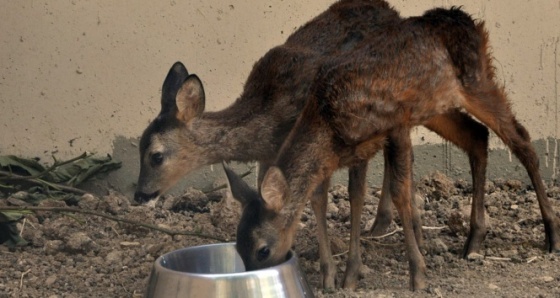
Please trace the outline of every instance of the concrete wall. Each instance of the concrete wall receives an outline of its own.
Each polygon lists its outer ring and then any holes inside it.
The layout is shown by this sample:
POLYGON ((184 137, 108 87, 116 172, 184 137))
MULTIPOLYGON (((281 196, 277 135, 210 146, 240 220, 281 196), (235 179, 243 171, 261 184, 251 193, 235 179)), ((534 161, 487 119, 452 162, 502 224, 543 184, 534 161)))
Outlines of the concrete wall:
MULTIPOLYGON (((129 190, 138 170, 136 140, 150 120, 158 113, 161 83, 172 62, 180 60, 203 79, 207 94, 207 110, 218 110, 231 103, 241 92, 243 84, 254 62, 273 46, 282 43, 290 33, 331 4, 332 0, 301 1, 289 0, 252 1, 248 0, 134 1, 88 1, 82 0, 60 1, 0 0, 0 153, 40 157, 47 162, 53 153, 59 158, 68 158, 84 151, 113 154, 124 161, 125 170, 115 178, 115 183, 129 190)), ((560 0, 420 0, 414 1, 394 0, 390 3, 405 16, 418 14, 435 6, 461 5, 477 18, 486 20, 490 34, 500 80, 505 84, 518 118, 529 130, 539 149, 543 171, 548 180, 557 174, 559 126, 558 94, 559 78, 560 0)), ((418 148, 417 165, 428 164, 434 168, 447 169, 449 173, 468 173, 468 165, 459 158, 460 154, 431 133, 419 128, 413 138, 418 148)), ((519 166, 503 148, 500 141, 492 136, 492 147, 499 156, 490 177, 509 175, 500 166, 519 171, 519 166)))

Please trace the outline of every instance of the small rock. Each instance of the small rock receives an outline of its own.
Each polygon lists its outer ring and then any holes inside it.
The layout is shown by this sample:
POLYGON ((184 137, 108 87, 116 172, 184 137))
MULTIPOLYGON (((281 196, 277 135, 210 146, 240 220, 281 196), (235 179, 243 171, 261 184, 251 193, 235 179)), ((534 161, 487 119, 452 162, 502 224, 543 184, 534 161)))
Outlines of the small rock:
POLYGON ((347 249, 347 245, 345 241, 338 237, 334 237, 334 235, 331 239, 331 249, 333 254, 338 254, 342 253, 347 249))
POLYGON ((154 255, 159 255, 162 250, 164 246, 162 243, 157 243, 159 244, 156 244, 148 246, 147 250, 149 254, 154 255))
POLYGON ((43 248, 45 252, 46 255, 53 255, 57 253, 62 249, 63 245, 63 241, 59 240, 49 240, 47 241, 46 241, 43 248))
POLYGON ((373 225, 375 221, 375 219, 373 218, 371 219, 369 219, 366 221, 365 228, 366 231, 370 231, 373 226, 373 225))
POLYGON ((72 234, 67 238, 67 240, 66 245, 68 249, 75 251, 88 251, 90 247, 92 242, 91 237, 90 239, 88 235, 83 232, 76 232, 72 234))
POLYGON ((57 279, 57 275, 55 274, 54 274, 50 276, 46 279, 45 284, 48 286, 50 286, 54 284, 55 283, 57 279))
POLYGON ((7 199, 7 202, 12 206, 29 206, 30 204, 20 199, 16 198, 12 196, 7 199))
POLYGON ((363 278, 369 274, 373 273, 374 271, 374 270, 370 268, 366 265, 362 264, 360 267, 359 272, 359 276, 363 278))
POLYGON ((463 235, 463 236, 467 235, 468 230, 467 226, 467 222, 464 219, 464 215, 459 212, 455 211, 448 215, 447 224, 451 232, 452 232, 457 235, 463 235))
POLYGON ((555 280, 552 276, 543 276, 541 279, 545 282, 551 282, 555 280))
POLYGON ((434 253, 435 254, 439 255, 448 251, 448 246, 440 239, 438 238, 433 241, 432 249, 434 253))
POLYGON ((488 206, 487 209, 488 212, 486 212, 490 215, 494 215, 498 214, 499 209, 497 208, 499 207, 493 206, 488 206))
POLYGON ((112 192, 108 195, 103 197, 101 203, 100 201, 99 207, 112 214, 119 214, 120 212, 128 210, 130 206, 130 203, 127 198, 119 194, 112 192))
POLYGON ((490 181, 487 181, 485 187, 485 191, 488 193, 492 193, 496 190, 496 186, 495 186, 494 182, 490 181))
POLYGON ((210 212, 209 204, 209 200, 206 194, 199 190, 193 188, 189 188, 180 198, 176 199, 173 206, 171 210, 176 212, 185 211, 190 211, 200 213, 205 213, 210 212))
POLYGON ((110 264, 119 263, 122 259, 122 252, 117 250, 112 250, 114 251, 109 252, 105 258, 105 261, 110 264))
POLYGON ((446 263, 446 262, 444 257, 440 255, 437 255, 432 258, 432 262, 428 265, 430 265, 437 268, 437 267, 441 267, 445 265, 446 263))
POLYGON ((515 190, 519 190, 523 187, 523 183, 521 181, 512 179, 511 180, 507 180, 505 184, 510 188, 508 189, 515 190))
POLYGON ((82 209, 93 210, 97 209, 98 206, 100 201, 99 199, 88 193, 89 194, 85 194, 79 199, 78 204, 78 206, 82 209))
POLYGON ((177 203, 177 202, 179 198, 180 197, 172 196, 169 198, 166 197, 162 205, 162 209, 167 210, 172 210, 177 203))
POLYGON ((510 206, 510 209, 512 210, 516 210, 520 207, 518 205, 514 204, 510 206))
POLYGON ((483 260, 484 258, 484 256, 480 254, 476 253, 469 253, 471 254, 467 255, 467 260, 472 260, 470 261, 477 260, 483 260))
POLYGON ((511 258, 519 255, 519 253, 517 249, 513 249, 511 250, 506 250, 501 252, 502 257, 509 258, 511 258))
POLYGON ((488 288, 494 290, 499 289, 499 286, 498 286, 494 284, 490 283, 489 285, 488 283, 488 288))
POLYGON ((417 193, 415 193, 414 199, 415 201, 413 202, 417 205, 415 206, 421 213, 424 209, 425 203, 425 201, 424 197, 417 193))
POLYGON ((22 201, 26 199, 28 195, 28 193, 24 191, 18 191, 10 196, 9 198, 13 198, 13 199, 22 201))
POLYGON ((329 203, 327 207, 327 213, 336 214, 339 212, 339 209, 336 204, 332 203, 329 203))
POLYGON ((438 171, 435 172, 435 173, 431 175, 432 182, 435 187, 435 191, 433 193, 434 197, 438 199, 443 198, 441 199, 447 198, 451 196, 455 190, 454 183, 451 179, 444 174, 438 171))

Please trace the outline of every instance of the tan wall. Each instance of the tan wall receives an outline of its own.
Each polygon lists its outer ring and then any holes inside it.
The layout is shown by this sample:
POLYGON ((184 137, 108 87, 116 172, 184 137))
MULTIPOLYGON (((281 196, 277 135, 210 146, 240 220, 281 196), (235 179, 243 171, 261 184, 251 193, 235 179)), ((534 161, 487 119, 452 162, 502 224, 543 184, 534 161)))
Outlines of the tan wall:
MULTIPOLYGON (((158 113, 161 82, 173 61, 180 60, 201 77, 206 87, 208 110, 224 108, 238 96, 253 63, 271 47, 280 43, 295 29, 327 7, 332 1, 273 0, 269 1, 243 0, 154 1, 144 0, 58 1, 0 0, 0 154, 14 154, 47 158, 53 151, 61 158, 74 156, 86 150, 101 153, 113 153, 113 140, 118 136, 129 138, 138 137, 147 124, 158 113)), ((541 156, 547 164, 558 152, 555 141, 559 136, 558 112, 560 13, 560 0, 508 0, 416 1, 392 0, 392 4, 406 16, 420 13, 435 6, 462 5, 476 17, 485 19, 489 28, 500 79, 504 82, 519 120, 528 127, 533 139, 554 138, 546 141, 549 154, 541 156)), ((415 138, 417 144, 441 141, 429 133, 419 129, 415 138)))

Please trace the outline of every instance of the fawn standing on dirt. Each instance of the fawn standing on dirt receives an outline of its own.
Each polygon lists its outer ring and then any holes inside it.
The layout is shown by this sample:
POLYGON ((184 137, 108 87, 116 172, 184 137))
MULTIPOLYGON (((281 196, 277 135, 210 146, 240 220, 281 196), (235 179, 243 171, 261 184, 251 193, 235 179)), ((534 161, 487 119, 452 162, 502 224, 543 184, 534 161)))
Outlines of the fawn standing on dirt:
MULTIPOLYGON (((413 216, 411 201, 411 186, 412 149, 410 138, 410 128, 423 124, 444 125, 442 116, 464 109, 494 131, 512 151, 526 168, 535 188, 543 217, 549 251, 560 251, 560 223, 546 198, 538 167, 538 160, 525 128, 514 118, 502 87, 497 85, 488 48, 488 35, 482 22, 477 24, 459 8, 430 10, 422 16, 385 22, 349 53, 316 61, 322 64, 311 89, 311 97, 283 145, 274 165, 269 168, 260 187, 260 197, 245 187, 232 187, 232 191, 243 189, 233 195, 242 203, 244 209, 237 233, 237 248, 248 269, 256 269, 274 265, 283 261, 292 244, 302 210, 307 200, 323 188, 325 182, 337 168, 365 163, 380 149, 385 147, 390 169, 387 188, 399 213, 402 222, 410 268, 410 289, 426 288, 424 259, 418 248, 419 227, 413 216)), ((483 205, 477 201, 472 211, 478 214, 472 217, 471 226, 483 223, 483 205)), ((484 236, 470 232, 468 242, 479 242, 484 236)))
MULTIPOLYGON (((351 0, 337 2, 326 11, 293 33, 284 45, 274 48, 256 63, 245 85, 244 92, 236 102, 221 112, 204 112, 204 90, 198 77, 189 73, 181 63, 177 63, 171 68, 162 88, 162 108, 160 113, 144 132, 140 145, 141 167, 135 200, 146 201, 163 193, 181 177, 204 165, 216 163, 222 160, 260 161, 259 182, 274 159, 280 147, 310 96, 310 87, 321 64, 319 60, 333 56, 344 55, 369 41, 369 36, 377 33, 385 23, 399 20, 400 16, 383 1, 351 0)), ((423 125, 457 145, 468 153, 473 177, 473 204, 470 235, 465 245, 464 255, 478 250, 485 234, 483 197, 487 154, 487 128, 457 110, 453 110, 444 115, 436 115, 423 125)), ((344 287, 355 288, 361 260, 359 250, 360 218, 365 186, 366 160, 349 169, 349 188, 351 204, 352 231, 344 287)), ((325 178, 311 200, 313 209, 317 217, 321 266, 324 287, 333 288, 336 269, 332 260, 326 232, 325 212, 329 179, 325 178)), ((388 161, 395 154, 385 154, 386 160, 382 196, 373 230, 374 234, 381 235, 392 219, 390 191, 391 169, 397 163, 388 161)), ((386 151, 395 152, 395 145, 388 141, 386 151)), ((439 21, 440 26, 445 26, 445 22, 439 21)), ((547 234, 557 233, 551 229, 547 234)))

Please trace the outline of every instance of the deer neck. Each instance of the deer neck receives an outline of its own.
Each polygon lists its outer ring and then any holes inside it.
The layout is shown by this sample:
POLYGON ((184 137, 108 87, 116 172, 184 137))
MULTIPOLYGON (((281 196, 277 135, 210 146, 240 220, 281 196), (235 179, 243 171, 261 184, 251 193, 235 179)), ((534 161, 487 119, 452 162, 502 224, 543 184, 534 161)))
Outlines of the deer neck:
POLYGON ((333 134, 330 128, 319 115, 309 114, 304 111, 296 123, 283 145, 275 162, 276 166, 280 168, 285 177, 289 187, 288 196, 285 200, 286 204, 283 209, 285 213, 293 216, 288 216, 289 226, 299 223, 299 219, 307 201, 313 196, 314 192, 322 191, 321 187, 327 187, 328 183, 324 183, 338 167, 339 157, 335 152, 336 148, 332 140, 333 134))
MULTIPOLYGON (((243 162, 256 161, 260 161, 273 158, 278 149, 280 143, 275 138, 275 134, 278 134, 277 127, 282 125, 273 121, 271 117, 267 117, 261 114, 249 116, 243 113, 239 113, 231 109, 227 109, 223 111, 205 113, 200 117, 194 119, 188 124, 187 131, 184 135, 189 141, 193 143, 206 155, 206 159, 209 164, 219 162, 223 160, 234 160, 243 162)), ((281 136, 282 140, 286 136, 281 136)))

